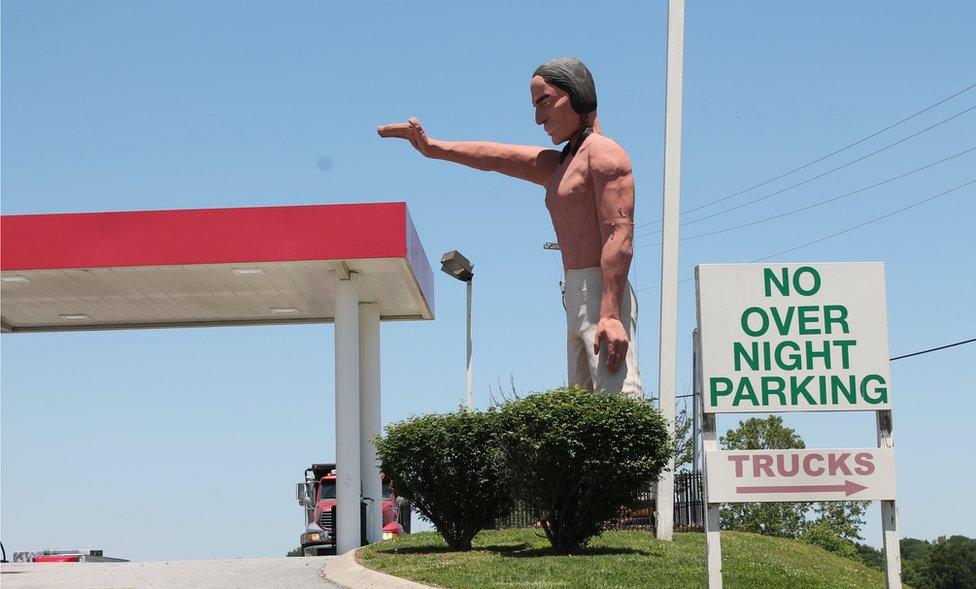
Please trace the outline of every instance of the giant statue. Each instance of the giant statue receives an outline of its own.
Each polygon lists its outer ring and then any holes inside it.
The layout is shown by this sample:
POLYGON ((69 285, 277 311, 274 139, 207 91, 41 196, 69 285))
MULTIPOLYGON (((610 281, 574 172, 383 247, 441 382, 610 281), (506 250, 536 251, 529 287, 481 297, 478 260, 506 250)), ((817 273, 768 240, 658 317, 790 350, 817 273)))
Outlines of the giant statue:
POLYGON ((425 157, 450 161, 480 170, 498 172, 545 187, 545 200, 560 248, 565 276, 565 296, 568 337, 568 383, 638 398, 643 397, 635 343, 637 315, 636 297, 627 277, 633 254, 633 220, 635 193, 630 160, 624 148, 602 134, 597 116, 597 97, 591 72, 576 58, 556 58, 538 67, 529 81, 536 125, 542 125, 554 145, 566 144, 561 150, 487 142, 445 141, 429 137, 416 117, 407 122, 380 126, 377 130, 381 137, 406 139, 425 157))

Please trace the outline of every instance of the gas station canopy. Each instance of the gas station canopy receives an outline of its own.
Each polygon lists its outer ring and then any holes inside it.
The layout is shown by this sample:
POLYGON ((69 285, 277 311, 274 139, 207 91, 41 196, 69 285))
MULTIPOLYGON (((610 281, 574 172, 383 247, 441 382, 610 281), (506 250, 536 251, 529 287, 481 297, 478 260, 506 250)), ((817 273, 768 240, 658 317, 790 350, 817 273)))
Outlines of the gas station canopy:
POLYGON ((3 215, 0 235, 3 332, 45 331, 330 322, 335 318, 336 282, 356 273, 359 301, 377 303, 382 320, 433 319, 433 273, 404 203, 384 203, 213 209, 30 215, 3 215))
POLYGON ((381 497, 382 489, 374 442, 380 434, 380 322, 384 320, 433 319, 433 273, 404 203, 384 203, 221 209, 2 216, 0 228, 0 266, 2 331, 14 332, 335 322, 335 417, 337 477, 334 532, 339 553, 356 548, 363 536, 371 543, 382 539, 380 501, 369 502, 365 528, 361 537, 360 505, 363 497, 381 497))

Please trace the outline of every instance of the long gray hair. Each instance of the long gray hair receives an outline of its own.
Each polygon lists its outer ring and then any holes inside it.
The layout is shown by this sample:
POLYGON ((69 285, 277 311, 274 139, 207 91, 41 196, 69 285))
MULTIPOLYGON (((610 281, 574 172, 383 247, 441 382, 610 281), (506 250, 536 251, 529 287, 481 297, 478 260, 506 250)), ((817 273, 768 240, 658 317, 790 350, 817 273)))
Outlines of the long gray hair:
POLYGON ((579 59, 572 57, 562 57, 549 60, 536 69, 533 76, 540 76, 548 83, 564 91, 569 95, 572 108, 578 114, 588 114, 597 110, 597 100, 594 82, 590 71, 579 59))

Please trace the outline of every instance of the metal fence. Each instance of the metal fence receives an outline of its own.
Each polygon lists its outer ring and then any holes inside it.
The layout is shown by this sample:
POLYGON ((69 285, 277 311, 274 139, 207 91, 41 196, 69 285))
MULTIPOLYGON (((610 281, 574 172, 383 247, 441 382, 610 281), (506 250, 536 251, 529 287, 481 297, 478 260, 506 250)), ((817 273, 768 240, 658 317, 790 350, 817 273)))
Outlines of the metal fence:
POLYGON ((526 505, 518 500, 514 506, 510 513, 505 517, 495 519, 494 529, 520 528, 533 527, 537 521, 526 505))
MULTIPOLYGON (((701 472, 680 472, 675 474, 674 487, 674 531, 702 531, 704 527, 704 499, 702 477, 701 472)), ((621 509, 620 517, 611 527, 615 529, 642 530, 652 532, 656 530, 656 483, 630 507, 621 509)), ((538 521, 525 504, 517 503, 509 515, 496 521, 495 529, 525 527, 533 527, 538 521)))
POLYGON ((675 475, 674 490, 674 531, 704 531, 705 506, 702 473, 698 472, 680 472, 675 475))

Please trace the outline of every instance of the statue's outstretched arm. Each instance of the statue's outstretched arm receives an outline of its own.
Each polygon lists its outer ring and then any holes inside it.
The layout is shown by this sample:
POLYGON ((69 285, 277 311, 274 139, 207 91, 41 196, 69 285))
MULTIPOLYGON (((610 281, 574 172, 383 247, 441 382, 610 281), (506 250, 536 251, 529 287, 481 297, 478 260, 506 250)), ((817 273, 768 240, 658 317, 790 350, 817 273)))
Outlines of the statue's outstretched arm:
POLYGON ((559 151, 532 146, 512 145, 488 142, 448 141, 436 140, 427 136, 417 118, 411 118, 408 122, 380 126, 376 129, 380 136, 406 139, 424 156, 453 162, 484 171, 493 171, 541 185, 547 184, 553 172, 559 165, 559 151))

